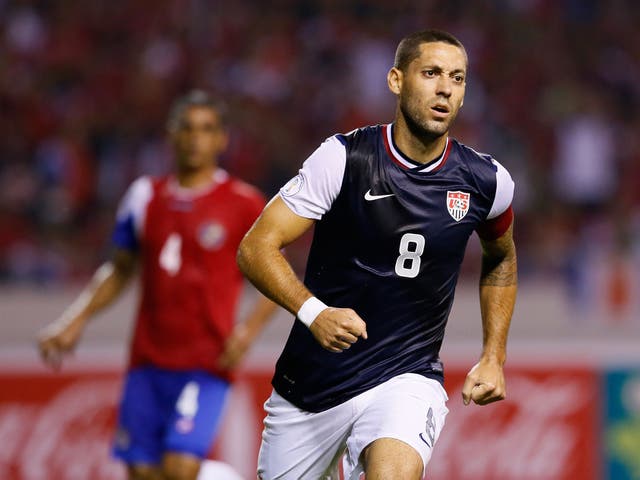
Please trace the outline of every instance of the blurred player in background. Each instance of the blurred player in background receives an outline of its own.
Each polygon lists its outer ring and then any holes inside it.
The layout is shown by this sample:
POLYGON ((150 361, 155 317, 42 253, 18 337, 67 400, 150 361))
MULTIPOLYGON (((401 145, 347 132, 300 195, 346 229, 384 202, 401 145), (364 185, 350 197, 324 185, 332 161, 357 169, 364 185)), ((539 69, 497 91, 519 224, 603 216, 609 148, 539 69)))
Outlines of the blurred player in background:
POLYGON ((363 128, 328 138, 306 161, 300 171, 268 205, 240 245, 238 261, 243 272, 263 293, 297 316, 273 377, 274 391, 265 405, 267 413, 257 472, 262 480, 336 478, 338 460, 346 448, 343 465, 346 479, 358 479, 363 470, 367 479, 421 479, 447 414, 442 365, 439 354, 463 256, 470 235, 476 230, 483 246, 480 298, 484 342, 480 361, 470 370, 462 391, 464 403, 486 404, 505 397, 503 366, 506 358, 506 341, 517 289, 516 254, 512 234, 512 201, 514 185, 508 172, 489 155, 481 154, 449 137, 449 129, 463 103, 468 63, 464 46, 448 33, 431 30, 411 34, 399 43, 393 68, 388 73, 388 86, 398 99, 394 123, 363 128), (279 251, 316 224, 303 285, 279 251))
POLYGON ((100 267, 76 301, 55 321, 43 330, 39 337, 39 347, 45 362, 57 368, 63 355, 74 348, 90 318, 118 297, 133 276, 138 262, 141 268, 141 296, 113 452, 127 464, 130 480, 165 479, 196 480, 202 458, 208 453, 218 426, 234 368, 277 306, 262 296, 246 321, 234 327, 236 308, 244 281, 235 261, 238 243, 264 207, 264 197, 254 188, 230 176, 217 166, 217 160, 228 144, 223 107, 203 91, 193 91, 173 104, 168 121, 169 136, 175 152, 176 173, 163 178, 140 177, 131 185, 120 205, 113 237, 115 251, 111 259, 100 267))

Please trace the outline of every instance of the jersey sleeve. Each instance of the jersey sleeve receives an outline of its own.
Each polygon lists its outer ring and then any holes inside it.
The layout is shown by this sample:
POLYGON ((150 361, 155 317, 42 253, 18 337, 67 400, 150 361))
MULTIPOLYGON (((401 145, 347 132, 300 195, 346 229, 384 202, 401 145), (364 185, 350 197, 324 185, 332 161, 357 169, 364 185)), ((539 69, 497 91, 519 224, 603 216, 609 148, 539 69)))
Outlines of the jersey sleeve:
POLYGON ((281 188, 279 194, 287 206, 296 214, 302 217, 318 220, 330 209, 333 202, 340 192, 344 175, 346 163, 346 148, 339 136, 332 136, 326 140, 307 158, 298 174, 281 188))
POLYGON ((485 220, 477 229, 478 235, 485 240, 493 240, 498 238, 506 232, 512 223, 514 218, 512 206, 511 206, 513 198, 515 185, 508 171, 496 160, 492 159, 492 163, 496 166, 496 187, 494 199, 492 206, 485 220))
POLYGON ((112 237, 112 244, 118 248, 133 251, 138 251, 139 247, 139 241, 146 214, 147 207, 152 195, 152 183, 150 177, 141 177, 134 181, 125 194, 119 205, 116 216, 116 221, 112 237))

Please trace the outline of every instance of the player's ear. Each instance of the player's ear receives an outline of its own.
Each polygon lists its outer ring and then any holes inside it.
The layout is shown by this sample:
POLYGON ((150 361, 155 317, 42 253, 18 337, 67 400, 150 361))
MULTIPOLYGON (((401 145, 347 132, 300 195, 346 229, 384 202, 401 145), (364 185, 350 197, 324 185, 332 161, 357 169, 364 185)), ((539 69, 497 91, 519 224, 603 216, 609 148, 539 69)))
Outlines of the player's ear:
POLYGON ((402 80, 402 71, 395 67, 392 67, 388 73, 387 77, 388 87, 393 94, 399 95, 401 90, 402 80))

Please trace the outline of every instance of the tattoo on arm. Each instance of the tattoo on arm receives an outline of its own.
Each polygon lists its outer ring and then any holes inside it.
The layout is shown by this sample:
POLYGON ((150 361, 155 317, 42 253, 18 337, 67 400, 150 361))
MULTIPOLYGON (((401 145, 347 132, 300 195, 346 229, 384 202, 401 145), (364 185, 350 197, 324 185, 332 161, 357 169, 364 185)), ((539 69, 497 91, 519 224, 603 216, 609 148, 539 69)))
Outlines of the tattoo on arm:
POLYGON ((490 241, 482 241, 483 252, 480 285, 493 286, 509 286, 517 284, 517 265, 516 252, 512 234, 512 226, 508 231, 498 239, 490 241))

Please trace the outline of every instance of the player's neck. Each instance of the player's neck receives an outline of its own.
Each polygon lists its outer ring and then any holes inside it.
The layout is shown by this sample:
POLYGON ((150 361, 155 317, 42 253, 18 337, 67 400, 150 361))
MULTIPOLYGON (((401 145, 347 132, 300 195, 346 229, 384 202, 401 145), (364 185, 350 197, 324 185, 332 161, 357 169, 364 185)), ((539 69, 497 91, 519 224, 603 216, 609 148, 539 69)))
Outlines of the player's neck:
POLYGON ((439 157, 443 152, 447 142, 448 132, 438 136, 427 136, 429 135, 418 136, 412 133, 402 118, 397 118, 393 127, 393 141, 400 151, 416 162, 424 164, 428 163, 439 157))
POLYGON ((195 169, 182 168, 177 170, 175 175, 178 185, 183 188, 196 189, 206 187, 214 182, 214 174, 217 168, 214 164, 206 167, 202 167, 195 169))

